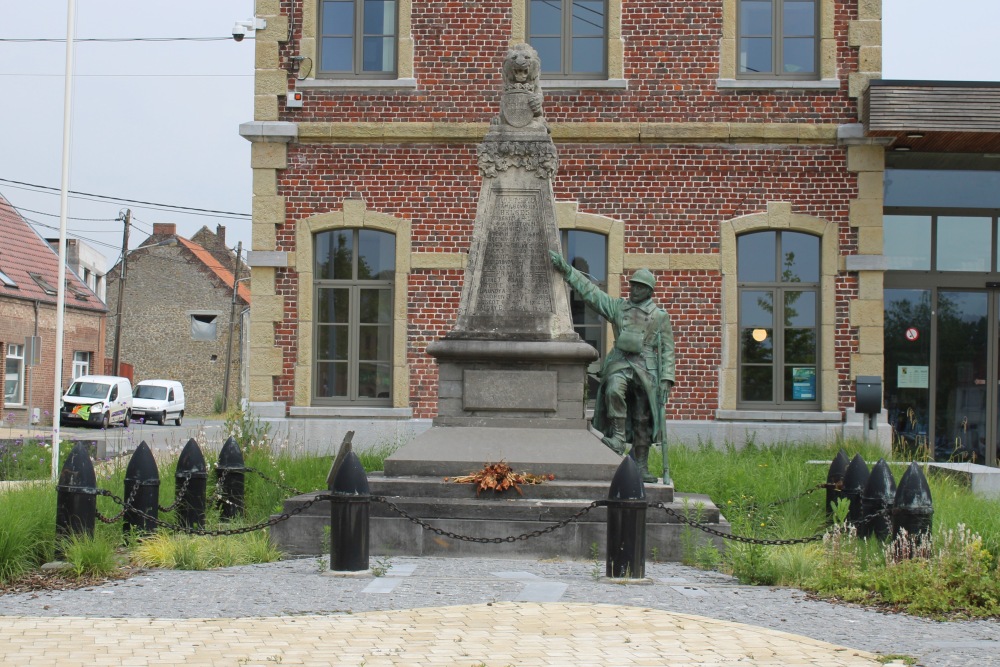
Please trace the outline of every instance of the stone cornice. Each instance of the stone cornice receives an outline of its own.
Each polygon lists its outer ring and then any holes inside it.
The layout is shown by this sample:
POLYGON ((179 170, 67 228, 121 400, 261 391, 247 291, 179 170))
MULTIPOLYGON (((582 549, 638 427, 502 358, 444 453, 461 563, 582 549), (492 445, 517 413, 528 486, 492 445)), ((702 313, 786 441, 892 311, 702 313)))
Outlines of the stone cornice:
MULTIPOLYGON (((614 123, 592 122, 571 123, 549 122, 552 138, 557 143, 702 143, 745 144, 750 143, 813 144, 835 145, 838 141, 838 124, 766 123, 614 123)), ((482 141, 490 127, 488 123, 413 122, 368 122, 346 123, 305 122, 297 124, 298 143, 477 143, 482 141)))

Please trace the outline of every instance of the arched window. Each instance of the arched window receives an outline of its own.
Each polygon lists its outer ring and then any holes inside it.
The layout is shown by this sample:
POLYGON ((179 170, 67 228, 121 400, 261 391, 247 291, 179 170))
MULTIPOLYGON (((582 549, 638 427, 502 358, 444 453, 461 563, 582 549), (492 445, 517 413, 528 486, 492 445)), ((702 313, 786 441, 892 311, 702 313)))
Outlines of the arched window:
POLYGON ((314 287, 315 291, 313 400, 318 404, 354 404, 391 405, 393 356, 393 284, 395 272, 395 236, 389 233, 366 229, 336 229, 316 234, 314 245, 314 287))
POLYGON ((737 269, 739 297, 739 408, 759 408, 769 406, 803 409, 819 409, 820 397, 818 322, 820 310, 820 238, 806 233, 787 231, 761 231, 742 235, 737 238, 737 269))

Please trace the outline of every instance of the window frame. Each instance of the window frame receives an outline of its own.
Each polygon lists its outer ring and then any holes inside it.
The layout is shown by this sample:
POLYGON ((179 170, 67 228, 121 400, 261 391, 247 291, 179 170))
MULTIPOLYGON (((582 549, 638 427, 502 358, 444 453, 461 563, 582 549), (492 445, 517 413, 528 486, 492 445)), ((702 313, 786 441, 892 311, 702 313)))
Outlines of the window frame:
POLYGON ((793 229, 758 229, 738 234, 736 238, 738 259, 740 239, 751 235, 773 233, 775 245, 775 272, 773 281, 744 281, 739 279, 739 266, 737 262, 737 341, 736 408, 749 410, 772 409, 811 411, 820 411, 822 404, 822 350, 823 307, 822 300, 823 266, 823 237, 817 234, 793 229), (770 292, 772 296, 772 329, 771 360, 768 364, 745 362, 744 331, 755 327, 744 326, 743 297, 746 292, 770 292), (790 292, 805 292, 814 294, 814 308, 812 328, 814 332, 813 360, 811 364, 804 363, 792 364, 785 361, 785 343, 787 330, 804 328, 786 323, 785 310, 785 295, 790 292), (782 238, 784 234, 794 234, 816 238, 816 281, 798 282, 781 280, 782 238), (772 375, 772 400, 749 400, 744 398, 744 371, 747 366, 763 367, 770 366, 772 375), (813 366, 813 383, 814 395, 812 400, 785 399, 786 384, 785 370, 791 366, 807 366, 813 366))
POLYGON ((4 386, 4 405, 8 407, 20 407, 24 406, 24 393, 26 376, 25 369, 25 350, 23 344, 18 344, 8 343, 6 346, 5 361, 4 386), (17 398, 8 398, 6 392, 6 386, 10 372, 9 367, 12 360, 17 364, 16 374, 17 378, 17 398))
MULTIPOLYGON (((588 234, 602 239, 604 246, 604 275, 603 280, 592 281, 599 288, 607 294, 610 274, 608 252, 609 242, 608 235, 600 232, 586 229, 560 229, 560 240, 564 259, 569 263, 573 262, 569 252, 571 234, 588 234)), ((569 288, 570 294, 569 300, 574 331, 580 334, 580 329, 591 329, 597 332, 596 340, 599 357, 593 364, 600 364, 604 357, 608 344, 608 324, 599 313, 586 303, 582 304, 585 310, 594 313, 598 320, 595 324, 578 323, 573 312, 573 301, 576 290, 569 288)), ((594 407, 599 380, 591 378, 588 373, 587 384, 588 388, 587 395, 588 407, 594 407)), ((586 342, 586 338, 581 335, 581 339, 586 342)))
POLYGON ((207 342, 213 342, 219 339, 218 325, 220 313, 207 311, 203 312, 196 311, 189 313, 191 337, 192 341, 207 342), (212 338, 195 337, 195 320, 204 323, 213 325, 213 334, 212 338), (197 318, 208 318, 212 318, 210 322, 197 318))
MULTIPOLYGON (((609 76, 609 45, 611 0, 603 0, 603 14, 604 22, 602 28, 603 33, 600 38, 602 46, 601 50, 603 67, 600 72, 576 72, 572 71, 573 43, 573 17, 572 10, 575 0, 557 0, 560 2, 561 24, 559 37, 560 41, 561 66, 558 72, 549 71, 540 73, 543 79, 556 80, 607 80, 609 76), (571 10, 566 11, 567 7, 571 10)), ((543 37, 532 32, 531 9, 533 0, 525 0, 525 14, 526 18, 525 39, 527 43, 532 44, 532 39, 543 37)), ((548 38, 554 35, 543 35, 548 38)))
MULTIPOLYGON (((317 15, 316 22, 315 53, 316 58, 315 69, 315 78, 319 80, 326 79, 377 79, 396 80, 399 75, 401 42, 400 38, 401 12, 401 0, 393 0, 394 11, 392 41, 393 39, 393 61, 390 71, 367 71, 363 69, 364 65, 364 12, 365 0, 316 0, 317 15), (354 6, 354 22, 350 37, 352 41, 352 59, 353 71, 336 71, 323 69, 323 42, 328 33, 324 32, 324 7, 327 2, 338 2, 352 1, 354 6)), ((382 32, 383 37, 390 36, 382 32)))
POLYGON ((71 376, 74 381, 79 377, 90 374, 90 370, 92 358, 92 353, 88 351, 74 351, 71 370, 71 376), (78 369, 83 369, 79 373, 78 369))
POLYGON ((395 345, 395 281, 398 264, 395 247, 400 241, 396 234, 390 231, 360 227, 339 227, 317 231, 313 235, 313 255, 310 259, 313 266, 312 294, 314 313, 312 324, 311 377, 310 400, 313 405, 392 407, 395 390, 396 374, 394 359, 395 345), (326 289, 346 289, 348 293, 348 313, 346 325, 348 332, 347 355, 347 381, 346 396, 322 396, 317 389, 321 379, 320 364, 331 360, 320 360, 320 327, 338 324, 320 320, 321 291, 326 289), (391 274, 388 279, 358 279, 360 236, 362 232, 387 235, 393 241, 391 274), (352 233, 351 278, 321 278, 316 266, 320 247, 319 237, 326 234, 334 235, 347 232, 352 233), (360 368, 363 363, 386 364, 389 372, 387 396, 382 397, 360 396, 360 368), (389 342, 389 357, 384 360, 361 360, 360 342, 362 326, 373 326, 388 328, 386 338, 389 342), (388 291, 387 301, 390 305, 387 323, 361 323, 361 294, 363 290, 388 291))
POLYGON ((735 77, 739 80, 764 80, 813 81, 820 80, 822 75, 821 32, 821 18, 823 11, 823 2, 819 0, 767 0, 772 8, 770 32, 771 48, 771 69, 766 72, 743 72, 741 64, 742 43, 745 38, 754 39, 762 36, 744 34, 743 19, 743 5, 748 2, 761 2, 765 0, 736 0, 735 77), (813 34, 809 36, 812 40, 813 68, 811 72, 785 72, 783 66, 784 40, 788 38, 784 33, 784 7, 786 2, 810 2, 813 7, 813 34))

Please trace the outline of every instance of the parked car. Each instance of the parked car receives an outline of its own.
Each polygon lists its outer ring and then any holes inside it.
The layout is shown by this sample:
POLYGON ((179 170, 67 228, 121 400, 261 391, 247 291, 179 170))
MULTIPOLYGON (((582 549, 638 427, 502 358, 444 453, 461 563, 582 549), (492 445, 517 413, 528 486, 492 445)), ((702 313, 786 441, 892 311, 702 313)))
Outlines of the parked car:
POLYGON ((127 378, 115 376, 93 375, 85 375, 75 379, 63 396, 60 408, 60 425, 76 425, 83 424, 105 428, 117 423, 127 427, 131 420, 133 404, 133 395, 131 383, 127 378))
POLYGON ((179 381, 153 379, 140 381, 135 388, 132 416, 136 419, 143 418, 148 422, 155 422, 163 426, 168 419, 172 419, 177 426, 181 425, 185 409, 185 402, 183 386, 179 381))

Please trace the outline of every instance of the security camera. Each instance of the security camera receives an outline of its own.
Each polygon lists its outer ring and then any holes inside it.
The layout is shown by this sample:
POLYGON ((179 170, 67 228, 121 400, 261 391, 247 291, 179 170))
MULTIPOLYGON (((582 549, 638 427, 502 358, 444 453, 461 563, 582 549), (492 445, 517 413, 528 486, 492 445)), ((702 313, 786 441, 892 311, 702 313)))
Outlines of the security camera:
POLYGON ((237 21, 234 26, 232 33, 233 39, 237 42, 242 41, 248 32, 265 29, 267 25, 266 20, 254 17, 245 21, 237 21))

